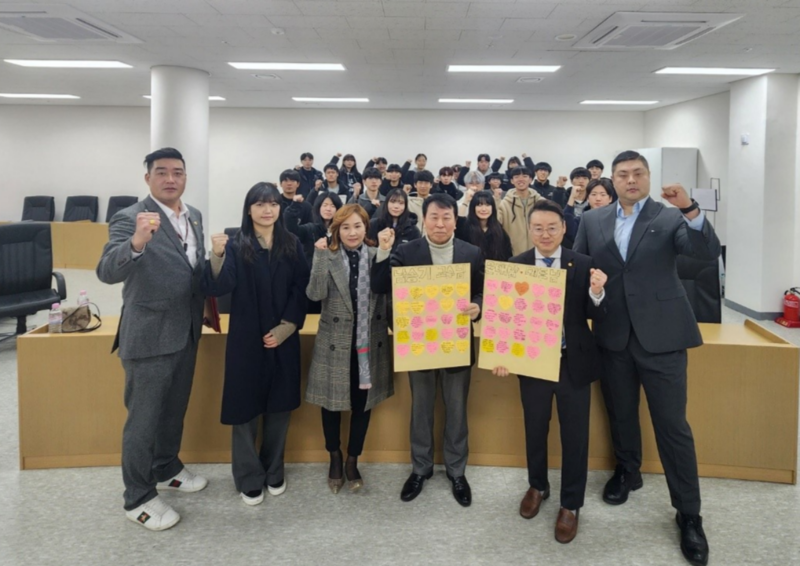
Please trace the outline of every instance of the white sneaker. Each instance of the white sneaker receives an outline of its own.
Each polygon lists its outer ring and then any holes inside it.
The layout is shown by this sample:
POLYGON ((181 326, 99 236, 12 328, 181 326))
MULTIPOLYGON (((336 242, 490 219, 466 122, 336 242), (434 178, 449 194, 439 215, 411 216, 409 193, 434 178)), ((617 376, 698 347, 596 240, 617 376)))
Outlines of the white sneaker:
POLYGON ((282 494, 286 491, 287 487, 287 481, 285 478, 283 482, 279 487, 274 488, 271 486, 267 486, 269 494, 273 496, 278 496, 282 494))
POLYGON ((178 474, 171 479, 164 482, 160 482, 156 485, 158 490, 170 490, 184 492, 196 492, 202 490, 208 485, 208 481, 203 477, 193 473, 184 467, 178 474))
POLYGON ((130 520, 152 531, 160 531, 168 529, 177 524, 180 520, 180 515, 170 506, 161 499, 159 495, 155 498, 136 508, 126 512, 126 517, 130 520))
POLYGON ((257 497, 249 497, 245 492, 241 492, 241 496, 245 504, 250 505, 248 506, 253 506, 261 504, 264 500, 264 490, 262 489, 257 497))

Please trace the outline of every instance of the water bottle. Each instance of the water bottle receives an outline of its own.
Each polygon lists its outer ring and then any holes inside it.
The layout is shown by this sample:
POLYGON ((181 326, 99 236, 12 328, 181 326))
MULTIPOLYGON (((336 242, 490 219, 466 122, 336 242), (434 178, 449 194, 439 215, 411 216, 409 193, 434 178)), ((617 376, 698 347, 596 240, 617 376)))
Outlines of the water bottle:
POLYGON ((89 300, 88 295, 86 290, 81 290, 79 294, 78 302, 78 306, 80 307, 89 305, 89 300))
POLYGON ((54 303, 49 313, 49 333, 62 333, 62 315, 59 303, 54 303))

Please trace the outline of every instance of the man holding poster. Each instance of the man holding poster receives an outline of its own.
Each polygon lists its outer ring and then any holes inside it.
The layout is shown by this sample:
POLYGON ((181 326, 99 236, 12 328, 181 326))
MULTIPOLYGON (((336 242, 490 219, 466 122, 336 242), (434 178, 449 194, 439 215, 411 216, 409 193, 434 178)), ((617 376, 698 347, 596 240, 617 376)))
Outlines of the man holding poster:
MULTIPOLYGON (((542 200, 534 205, 528 219, 532 249, 510 259, 512 263, 566 270, 566 287, 562 330, 560 372, 558 382, 519 375, 520 389, 524 415, 529 486, 520 506, 520 515, 529 520, 537 515, 542 501, 549 497, 547 442, 553 395, 556 399, 562 447, 562 476, 559 512, 555 528, 555 539, 561 543, 570 543, 577 535, 579 510, 583 505, 587 479, 591 383, 600 377, 601 365, 599 352, 587 323, 587 318, 602 318, 606 311, 604 286, 607 278, 602 271, 592 268, 592 258, 561 247, 566 230, 562 208, 554 201, 542 200)), ((510 373, 503 365, 493 368, 494 375, 506 376, 510 373)))
MULTIPOLYGON (((412 410, 410 431, 412 471, 401 492, 402 501, 412 501, 422 490, 424 482, 432 476, 434 451, 433 430, 437 382, 441 382, 446 418, 444 430, 444 458, 447 475, 451 482, 454 497, 461 506, 469 506, 472 500, 471 489, 465 476, 468 453, 468 431, 466 409, 472 366, 475 362, 474 343, 471 324, 469 324, 470 365, 434 370, 408 371, 412 398, 412 410)), ((457 215, 457 203, 450 195, 440 193, 429 196, 424 202, 422 210, 425 236, 420 239, 401 244, 388 260, 395 235, 390 227, 378 233, 379 249, 372 270, 371 284, 375 293, 392 293, 392 267, 399 267, 460 264, 470 264, 470 303, 460 312, 474 321, 480 317, 484 274, 484 259, 480 248, 454 237, 457 215)))

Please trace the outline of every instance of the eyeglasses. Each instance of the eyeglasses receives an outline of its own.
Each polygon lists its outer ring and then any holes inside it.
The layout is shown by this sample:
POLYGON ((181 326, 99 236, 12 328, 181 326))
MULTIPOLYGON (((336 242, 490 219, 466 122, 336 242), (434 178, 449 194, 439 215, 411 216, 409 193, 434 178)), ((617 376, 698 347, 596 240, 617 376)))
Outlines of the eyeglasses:
POLYGON ((550 236, 554 236, 558 235, 561 231, 563 227, 554 225, 546 228, 539 226, 535 227, 531 229, 531 233, 537 236, 542 236, 546 231, 550 236))

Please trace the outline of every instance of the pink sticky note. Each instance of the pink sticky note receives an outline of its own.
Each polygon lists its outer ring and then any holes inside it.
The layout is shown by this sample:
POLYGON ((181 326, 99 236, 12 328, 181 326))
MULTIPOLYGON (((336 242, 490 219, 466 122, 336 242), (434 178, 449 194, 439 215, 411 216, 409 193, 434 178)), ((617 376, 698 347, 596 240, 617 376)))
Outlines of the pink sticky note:
POLYGON ((425 322, 428 327, 436 325, 438 321, 438 317, 436 315, 430 314, 425 317, 425 322))
POLYGON ((508 340, 509 338, 511 333, 509 328, 505 327, 500 327, 498 330, 498 335, 501 340, 508 340))
POLYGON ((513 283, 507 281, 503 281, 501 284, 501 290, 506 294, 510 293, 513 288, 513 283))
POLYGON ((541 327, 543 323, 543 319, 542 319, 538 317, 535 316, 531 317, 529 322, 534 329, 537 329, 541 327))
POLYGON ((491 307, 496 307, 497 305, 498 299, 497 301, 497 296, 493 295, 489 295, 485 297, 484 298, 484 302, 486 306, 491 307))
POLYGON ((552 303, 548 303, 547 308, 550 313, 554 315, 556 315, 561 312, 562 308, 562 306, 558 304, 554 303, 550 302, 552 303))
POLYGON ((525 340, 525 332, 524 330, 520 328, 516 328, 513 333, 514 339, 516 341, 521 342, 525 340))
POLYGON ((496 351, 501 354, 507 354, 510 348, 506 341, 499 341, 496 345, 496 351))
POLYGON ((488 309, 484 312, 483 317, 484 319, 489 322, 494 322, 497 318, 497 312, 493 309, 488 309))
POLYGON ((513 321, 514 319, 514 324, 519 327, 525 326, 527 322, 527 319, 525 315, 519 313, 514 316, 513 321))
POLYGON ((544 294, 545 292, 545 286, 540 284, 534 284, 531 286, 531 290, 534 296, 538 297, 544 294))
POLYGON ((439 342, 428 342, 426 345, 426 349, 430 354, 434 354, 437 350, 439 346, 439 342))
POLYGON ((447 327, 440 330, 440 334, 443 340, 450 340, 454 337, 455 333, 455 329, 451 327, 447 327))
POLYGON ((561 289, 553 287, 552 287, 548 289, 548 291, 549 296, 553 299, 557 299, 561 297, 563 293, 561 289))
POLYGON ((427 301, 426 305, 426 309, 429 313, 433 313, 439 311, 439 301, 435 300, 436 299, 432 299, 427 301))
POLYGON ((395 297, 399 300, 405 300, 408 296, 409 292, 408 288, 402 287, 400 288, 395 289, 394 293, 395 297))
POLYGON ((529 342, 535 344, 541 341, 541 333, 537 331, 531 331, 527 333, 528 340, 529 342))
POLYGON ((457 300, 456 304, 458 311, 462 311, 466 310, 469 306, 469 300, 465 298, 462 298, 457 300))
POLYGON ((509 313, 501 312, 499 315, 500 321, 504 324, 508 324, 510 323, 512 319, 512 315, 509 313))
POLYGON ((540 354, 540 350, 538 347, 534 346, 528 346, 526 350, 528 355, 531 359, 536 359, 540 354))
POLYGON ((410 345, 406 344, 398 344, 396 347, 396 352, 399 356, 403 357, 407 356, 410 352, 410 345))
POLYGON ((412 327, 415 328, 419 328, 423 325, 423 321, 422 317, 418 316, 416 316, 412 318, 411 323, 412 327))
POLYGON ((443 314, 441 318, 442 324, 447 325, 453 324, 452 323, 455 317, 451 314, 443 314))
POLYGON ((488 291, 493 293, 497 291, 499 285, 497 280, 486 280, 485 284, 488 291))
POLYGON ((494 339, 496 335, 497 331, 497 329, 493 326, 489 325, 482 329, 482 333, 481 333, 483 338, 492 339, 494 339))
POLYGON ((545 307, 544 303, 540 300, 536 300, 531 303, 531 306, 534 312, 540 313, 544 311, 545 307))
POLYGON ((460 339, 466 339, 469 334, 469 328, 465 327, 461 327, 457 328, 457 334, 460 339))
POLYGON ((526 309, 527 307, 527 301, 524 299, 520 297, 515 300, 514 305, 515 309, 521 311, 526 309))
POLYGON ((422 341, 424 337, 424 331, 422 330, 413 330, 412 333, 412 337, 414 341, 422 341))
POLYGON ((547 333, 544 337, 545 344, 549 347, 553 347, 560 343, 560 336, 551 333, 547 333))
POLYGON ((559 330, 560 326, 561 326, 559 322, 555 320, 548 319, 546 322, 546 325, 549 331, 554 332, 559 330))

